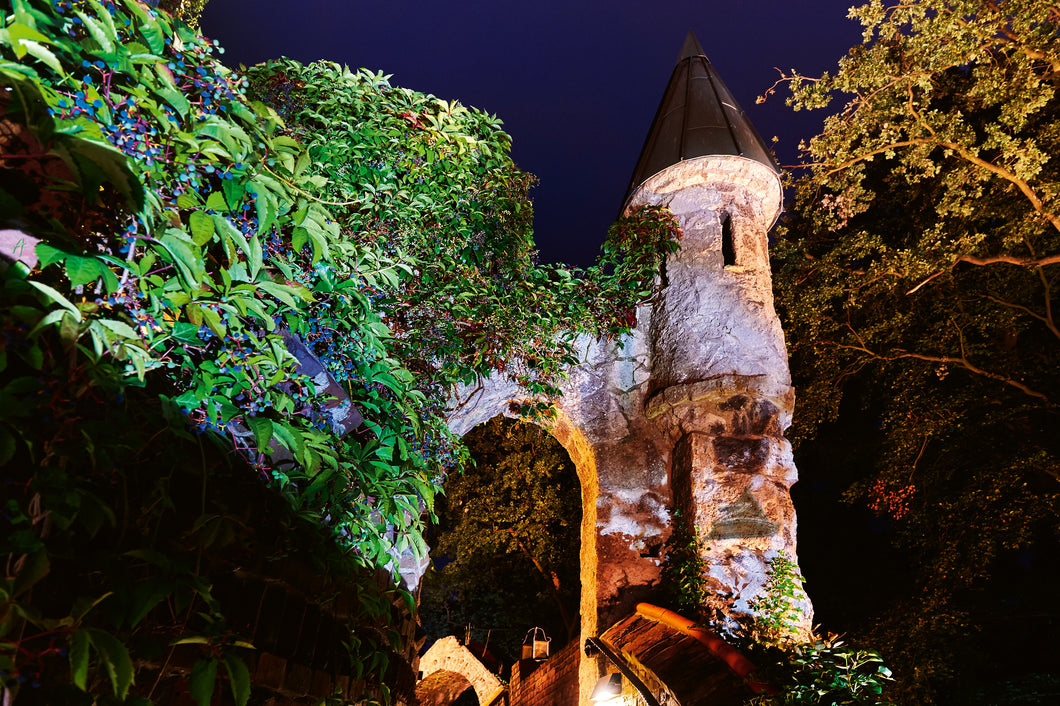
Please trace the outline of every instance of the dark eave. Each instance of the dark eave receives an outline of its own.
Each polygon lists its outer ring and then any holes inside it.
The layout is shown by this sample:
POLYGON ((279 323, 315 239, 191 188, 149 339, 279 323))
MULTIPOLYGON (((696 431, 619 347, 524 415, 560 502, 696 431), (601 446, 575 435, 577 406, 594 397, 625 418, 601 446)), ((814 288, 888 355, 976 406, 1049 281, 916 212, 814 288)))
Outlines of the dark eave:
POLYGON ((654 175, 683 160, 710 155, 727 155, 740 156, 760 162, 779 174, 780 170, 766 145, 709 62, 694 34, 690 31, 670 79, 635 168, 623 204, 623 208, 638 187, 654 175))

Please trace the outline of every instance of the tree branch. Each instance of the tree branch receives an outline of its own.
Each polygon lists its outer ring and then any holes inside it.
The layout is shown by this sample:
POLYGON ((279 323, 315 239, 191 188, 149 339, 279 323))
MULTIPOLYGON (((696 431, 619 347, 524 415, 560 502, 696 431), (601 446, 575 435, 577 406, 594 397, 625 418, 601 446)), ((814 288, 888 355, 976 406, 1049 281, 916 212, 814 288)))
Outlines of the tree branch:
POLYGON ((923 361, 957 365, 964 368, 970 372, 1005 384, 1014 387, 1029 396, 1049 402, 1048 396, 1035 390, 1012 378, 982 369, 968 361, 963 351, 960 357, 931 355, 910 352, 899 350, 892 354, 884 354, 873 351, 863 344, 859 345, 844 344, 825 340, 824 344, 843 349, 859 351, 872 358, 885 361, 893 361, 903 359, 914 359, 923 361))
POLYGON ((971 264, 983 266, 987 265, 1004 263, 1017 265, 1027 267, 1041 267, 1060 263, 1060 254, 1038 258, 1016 257, 1017 256, 1003 255, 981 257, 970 255, 962 255, 957 257, 956 262, 965 262, 971 264))
POLYGON ((557 583, 554 573, 546 572, 536 557, 526 548, 513 528, 506 528, 506 530, 512 537, 521 551, 527 556, 544 579, 548 586, 553 599, 557 606, 567 634, 568 642, 574 635, 574 624, 559 594, 557 583))
MULTIPOLYGON (((951 149, 967 161, 997 175, 1016 186, 1031 204, 1035 211, 1044 216, 1056 230, 1060 231, 1060 217, 1053 213, 1046 211, 1042 201, 1028 182, 1018 177, 1012 172, 996 165, 973 154, 959 143, 939 141, 938 145, 951 149)), ((1055 262, 1060 262, 1060 256, 1055 256, 1055 262)))
POLYGON ((1060 340, 1060 329, 1057 328, 1052 318, 1051 311, 1048 301, 1048 285, 1047 285, 1046 296, 1047 316, 1043 316, 1035 312, 1028 307, 1003 300, 992 295, 984 295, 984 298, 1003 306, 1019 310, 1044 323, 1049 330, 1060 340))

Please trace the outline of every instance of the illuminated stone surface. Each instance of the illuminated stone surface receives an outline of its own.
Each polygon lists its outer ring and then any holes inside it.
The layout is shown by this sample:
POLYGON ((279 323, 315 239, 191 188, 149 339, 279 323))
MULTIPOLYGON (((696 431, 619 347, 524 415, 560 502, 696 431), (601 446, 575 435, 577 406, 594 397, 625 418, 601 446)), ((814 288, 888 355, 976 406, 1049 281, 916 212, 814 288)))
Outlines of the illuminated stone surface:
MULTIPOLYGON (((561 398, 554 400, 558 421, 553 432, 570 452, 583 485, 582 635, 591 636, 629 614, 639 601, 650 601, 660 575, 660 551, 670 533, 668 507, 677 507, 690 518, 702 540, 711 590, 736 595, 735 608, 744 612, 765 584, 768 561, 783 550, 789 559, 796 559, 796 518, 788 490, 798 477, 784 430, 790 425, 794 402, 782 330, 773 305, 766 235, 781 206, 779 178, 767 166, 739 157, 714 157, 689 159, 648 180, 633 196, 630 207, 646 203, 668 205, 679 219, 684 233, 681 250, 668 258, 658 297, 637 311, 637 325, 630 334, 614 341, 581 340, 580 365, 571 370, 561 398), (725 265, 722 250, 723 220, 728 216, 736 264, 725 265)), ((510 381, 492 378, 459 393, 460 402, 452 405, 451 428, 461 433, 522 401, 510 381)), ((813 610, 807 601, 802 629, 809 630, 813 610)), ((591 663, 586 666, 583 684, 594 682, 591 663)))
POLYGON ((416 698, 419 706, 428 706, 449 704, 468 688, 473 688, 480 704, 489 704, 502 688, 501 682, 465 647, 459 643, 455 637, 450 636, 436 641, 420 660, 419 669, 422 676, 416 687, 416 698))
MULTIPOLYGON (((784 431, 790 425, 794 403, 783 333, 773 305, 767 234, 781 212, 781 181, 771 160, 724 153, 685 156, 644 180, 629 196, 626 211, 647 204, 665 206, 677 217, 683 232, 680 250, 669 257, 659 274, 657 295, 638 309, 633 332, 614 341, 580 340, 580 364, 571 370, 561 397, 553 401, 557 415, 552 432, 570 453, 582 484, 582 638, 594 636, 632 613, 637 602, 651 601, 660 578, 661 552, 670 533, 668 508, 677 508, 691 521, 702 543, 707 582, 714 593, 734 595, 734 609, 744 613, 766 585, 768 562, 781 552, 796 562, 796 518, 789 491, 798 476, 784 431)), ((516 386, 499 375, 458 391, 450 403, 450 428, 461 434, 524 401, 516 386)), ((731 134, 756 134, 736 105, 688 106, 684 113, 702 122, 711 114, 742 121, 731 134)), ((600 674, 595 660, 584 659, 579 672, 582 704, 600 674)), ((809 632, 813 611, 807 599, 800 631, 809 632)), ((645 150, 668 141, 655 136, 655 125, 645 150)), ((694 41, 677 65, 699 49, 694 41)), ((675 129, 666 116, 663 128, 675 129)))

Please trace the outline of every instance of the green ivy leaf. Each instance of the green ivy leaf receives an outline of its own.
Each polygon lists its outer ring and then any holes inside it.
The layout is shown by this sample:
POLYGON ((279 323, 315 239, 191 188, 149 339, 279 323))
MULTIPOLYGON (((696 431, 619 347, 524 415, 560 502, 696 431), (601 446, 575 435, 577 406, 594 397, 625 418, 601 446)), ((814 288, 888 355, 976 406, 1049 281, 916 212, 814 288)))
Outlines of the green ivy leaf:
POLYGON ((139 340, 139 336, 133 328, 123 322, 111 319, 99 319, 98 322, 105 328, 127 339, 135 340, 139 340))
POLYGON ((29 39, 23 39, 19 44, 25 51, 39 60, 51 69, 57 74, 62 75, 66 73, 63 69, 61 64, 53 52, 39 42, 29 39))
POLYGON ((71 635, 68 651, 71 671, 71 679, 76 687, 82 690, 86 689, 88 665, 89 661, 89 638, 87 632, 83 629, 77 629, 71 635))
POLYGON ((271 420, 266 417, 256 416, 247 416, 245 419, 247 425, 253 433, 255 438, 255 442, 259 450, 265 450, 273 436, 273 424, 271 420))
POLYGON ((222 321, 219 313, 209 308, 200 308, 204 323, 220 338, 224 338, 226 334, 226 327, 222 321))
POLYGON ((42 293, 50 300, 60 305, 72 313, 77 321, 81 321, 82 316, 80 310, 55 289, 42 283, 29 279, 28 283, 33 287, 42 293))
POLYGON ((223 193, 215 191, 208 195, 206 203, 206 208, 210 210, 221 211, 227 211, 231 210, 226 201, 223 193))
POLYGON ((61 260, 69 254, 45 242, 41 241, 35 247, 35 252, 39 260, 39 267, 42 269, 52 264, 61 260))
POLYGON ((225 198, 231 209, 235 210, 241 207, 246 191, 246 185, 240 179, 225 179, 222 183, 222 187, 225 198))
POLYGON ((192 237, 195 244, 201 246, 210 241, 214 233, 214 225, 213 218, 209 215, 202 211, 197 210, 191 213, 189 217, 189 226, 191 230, 192 237))
POLYGON ((127 647, 120 641, 112 635, 102 630, 94 628, 87 628, 87 633, 110 679, 115 695, 123 700, 134 681, 134 671, 127 647))
MULTIPOLYGON (((167 84, 154 87, 153 91, 162 98, 177 111, 180 116, 187 117, 190 111, 190 104, 177 88, 167 84)), ((156 66, 156 70, 162 75, 162 70, 160 66, 156 66)))
POLYGON ((226 649, 221 655, 227 670, 234 700, 237 706, 246 706, 250 695, 250 681, 249 672, 245 663, 238 655, 226 649))
POLYGON ((95 281, 102 276, 101 269, 107 269, 96 258, 73 255, 68 255, 65 260, 65 272, 72 285, 84 285, 95 281))
POLYGON ((215 686, 218 662, 213 659, 201 659, 196 662, 189 677, 189 691, 197 706, 210 706, 215 686))
POLYGON ((199 326, 184 322, 176 322, 173 327, 171 334, 173 339, 187 346, 199 346, 203 343, 198 337, 199 326))
POLYGON ((81 21, 88 31, 91 37, 97 41, 105 52, 109 54, 114 51, 114 44, 103 28, 96 19, 76 9, 75 14, 81 21))

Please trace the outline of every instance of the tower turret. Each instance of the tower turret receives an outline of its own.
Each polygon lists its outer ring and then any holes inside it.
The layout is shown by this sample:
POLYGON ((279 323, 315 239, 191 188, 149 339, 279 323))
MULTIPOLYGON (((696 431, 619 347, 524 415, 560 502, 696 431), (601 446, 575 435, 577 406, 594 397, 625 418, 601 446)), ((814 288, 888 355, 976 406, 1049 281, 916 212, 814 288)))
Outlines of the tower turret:
POLYGON ((798 477, 783 432, 790 424, 794 400, 782 330, 773 305, 767 234, 782 210, 782 191, 777 164, 690 32, 634 171, 624 211, 647 203, 667 206, 679 220, 683 233, 681 249, 665 262, 661 293, 650 316, 651 376, 645 412, 675 441, 668 471, 674 502, 700 531, 711 580, 718 593, 743 592, 736 606, 742 609, 764 583, 767 562, 781 551, 794 558, 795 517, 788 490, 798 477))
MULTIPOLYGON (((797 476, 784 430, 790 425, 794 401, 782 331, 773 304, 766 234, 781 212, 782 196, 779 171, 765 146, 690 34, 668 85, 623 204, 624 211, 648 203, 669 206, 684 231, 680 250, 666 259, 658 297, 638 307, 634 329, 617 339, 579 338, 580 363, 572 368, 555 405, 551 433, 566 447, 578 471, 582 491, 581 634, 606 643, 604 633, 638 611, 638 603, 657 601, 665 546, 671 531, 668 507, 675 505, 699 532, 711 587, 717 595, 736 594, 735 609, 745 612, 766 583, 768 563, 782 552, 795 561, 795 515, 788 491, 797 476)), ((452 400, 450 427, 458 434, 510 408, 523 392, 500 373, 458 392, 452 400)), ((579 663, 579 703, 587 703, 594 684, 607 670, 600 657, 583 653, 579 663)), ((813 616, 806 601, 801 629, 808 630, 813 616)))

